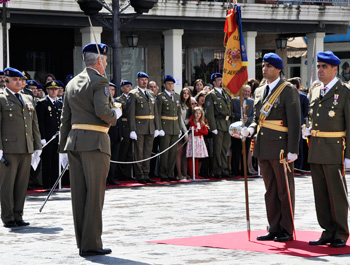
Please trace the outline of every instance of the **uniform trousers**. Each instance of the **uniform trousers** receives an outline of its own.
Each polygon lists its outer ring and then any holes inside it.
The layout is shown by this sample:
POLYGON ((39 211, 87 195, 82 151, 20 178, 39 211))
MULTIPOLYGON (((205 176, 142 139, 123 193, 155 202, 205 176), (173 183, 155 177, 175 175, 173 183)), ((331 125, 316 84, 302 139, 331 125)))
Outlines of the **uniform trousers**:
POLYGON ((225 175, 229 174, 228 165, 228 152, 230 149, 231 141, 231 137, 228 131, 224 131, 218 130, 218 134, 213 134, 213 150, 214 148, 213 157, 213 174, 216 175, 225 175))
POLYGON ((55 141, 51 142, 44 147, 41 155, 42 161, 42 176, 43 188, 46 189, 51 189, 54 184, 59 176, 58 172, 59 168, 59 161, 58 144, 57 140, 53 140, 55 141))
MULTIPOLYGON (((132 153, 132 148, 131 139, 128 137, 123 137, 123 138, 120 145, 119 155, 118 160, 121 161, 131 161, 133 160, 132 153)), ((132 165, 128 164, 118 164, 118 169, 121 175, 121 178, 117 178, 119 179, 123 178, 124 179, 129 179, 131 175, 131 169, 132 165)))
MULTIPOLYGON (((338 169, 342 169, 342 165, 324 164, 317 164, 311 163, 310 166, 312 178, 317 217, 320 226, 326 230, 323 232, 321 237, 326 240, 339 239, 347 240, 349 236, 348 221, 348 214, 347 193, 345 193, 343 184, 338 173, 338 169)), ((343 179, 346 188, 346 182, 344 177, 343 179)))
MULTIPOLYGON (((160 156, 159 169, 159 174, 161 178, 174 178, 174 170, 176 162, 177 146, 176 144, 175 146, 164 153, 160 156)), ((159 138, 160 153, 161 152, 169 147, 175 143, 178 139, 178 135, 166 135, 159 138)))
POLYGON ((6 153, 2 156, 9 162, 9 166, 6 166, 2 163, 0 163, 0 183, 1 205, 1 218, 4 223, 10 221, 21 221, 22 219, 26 193, 28 186, 31 163, 31 154, 6 154, 6 153))
MULTIPOLYGON (((135 142, 135 160, 142 160, 151 157, 153 144, 154 136, 154 134, 143 135, 139 134, 137 135, 137 139, 135 142)), ((150 160, 148 160, 143 162, 135 164, 135 175, 138 180, 141 179, 147 179, 150 172, 150 160)))
MULTIPOLYGON (((260 172, 261 172, 265 185, 266 190, 265 197, 265 202, 267 214, 267 218, 269 223, 269 232, 274 232, 278 233, 284 231, 291 235, 293 234, 293 225, 289 202, 288 194, 286 184, 283 166, 278 160, 273 160, 259 159, 260 172)), ((295 196, 294 177, 294 163, 289 163, 289 166, 292 172, 287 171, 288 180, 291 199, 292 206, 293 210, 293 217, 294 215, 295 196)))
POLYGON ((70 179, 73 214, 76 238, 78 248, 86 251, 99 249, 102 248, 102 241, 101 237, 102 233, 102 211, 104 200, 106 180, 110 165, 110 156, 97 150, 92 151, 68 151, 68 155, 70 171, 70 179))

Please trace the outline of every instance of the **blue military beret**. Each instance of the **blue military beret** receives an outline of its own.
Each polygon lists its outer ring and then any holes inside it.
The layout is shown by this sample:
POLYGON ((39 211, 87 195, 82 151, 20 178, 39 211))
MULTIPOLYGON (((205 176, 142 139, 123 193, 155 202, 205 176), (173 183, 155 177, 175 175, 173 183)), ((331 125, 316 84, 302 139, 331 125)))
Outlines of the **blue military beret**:
POLYGON ((132 83, 131 82, 127 80, 123 80, 122 82, 121 80, 120 87, 121 87, 125 85, 131 85, 132 87, 132 83))
POLYGON ((74 78, 74 75, 70 74, 68 74, 65 79, 65 84, 67 85, 70 80, 74 78))
POLYGON ((117 87, 114 83, 110 82, 109 81, 109 86, 113 86, 113 87, 117 88, 117 87))
POLYGON ((317 62, 323 62, 331 65, 338 66, 339 66, 341 62, 339 58, 331 51, 324 51, 326 52, 321 52, 317 53, 317 62))
POLYGON ((45 84, 45 89, 56 89, 54 88, 58 89, 59 88, 59 84, 57 80, 53 80, 48 82, 45 84))
POLYGON ((100 53, 102 55, 107 55, 108 51, 108 46, 106 44, 100 43, 99 42, 96 46, 96 43, 92 43, 85 45, 82 51, 84 53, 96 53, 96 54, 100 53), (98 46, 98 50, 97 49, 98 46), (99 52, 97 51, 99 50, 99 52))
POLYGON ((8 67, 4 69, 5 75, 8 77, 24 77, 24 75, 20 71, 16 69, 11 67, 8 67))
POLYGON ((38 87, 37 85, 38 89, 43 89, 44 87, 39 83, 37 83, 38 87))
POLYGON ((0 75, 5 75, 5 72, 0 70, 0 75))
POLYGON ((222 74, 217 72, 218 73, 213 73, 211 76, 211 80, 215 80, 217 78, 222 78, 222 74))
POLYGON ((263 62, 267 62, 277 68, 282 70, 283 68, 284 70, 283 63, 283 62, 281 58, 275 53, 266 53, 263 58, 263 62))
POLYGON ((170 75, 166 75, 164 79, 164 83, 169 82, 171 82, 175 83, 175 79, 170 75))
POLYGON ((141 78, 144 77, 149 78, 149 76, 144 72, 138 72, 137 74, 137 78, 141 78))
POLYGON ((58 80, 54 80, 59 84, 56 84, 60 87, 66 88, 65 87, 65 86, 62 81, 58 80))
POLYGON ((28 80, 26 84, 28 86, 37 86, 38 88, 38 83, 34 80, 28 80))

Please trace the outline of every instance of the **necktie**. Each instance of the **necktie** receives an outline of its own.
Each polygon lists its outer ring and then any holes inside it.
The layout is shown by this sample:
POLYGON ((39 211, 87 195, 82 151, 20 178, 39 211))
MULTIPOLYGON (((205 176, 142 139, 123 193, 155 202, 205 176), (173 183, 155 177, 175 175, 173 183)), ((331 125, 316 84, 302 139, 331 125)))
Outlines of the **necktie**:
POLYGON ((173 94, 170 94, 170 96, 172 100, 173 101, 174 101, 173 94))
POLYGON ((265 89, 264 94, 263 100, 265 100, 269 93, 270 88, 269 88, 268 84, 265 89))
POLYGON ((149 97, 147 91, 145 89, 145 95, 147 99, 148 101, 149 99, 149 97))
POLYGON ((19 93, 15 93, 16 98, 17 97, 23 107, 23 101, 20 94, 19 93))

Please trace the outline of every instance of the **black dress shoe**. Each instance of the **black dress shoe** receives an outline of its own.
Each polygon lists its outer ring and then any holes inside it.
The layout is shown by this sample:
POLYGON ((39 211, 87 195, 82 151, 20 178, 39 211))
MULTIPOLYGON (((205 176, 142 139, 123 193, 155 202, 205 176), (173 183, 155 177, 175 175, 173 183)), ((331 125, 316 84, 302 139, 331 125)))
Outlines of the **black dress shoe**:
POLYGON ((216 174, 215 173, 214 178, 218 179, 221 179, 223 177, 221 175, 216 174))
POLYGON ((26 222, 22 220, 18 221, 15 221, 16 225, 19 226, 27 226, 31 224, 28 222, 26 222))
POLYGON ((294 237, 293 239, 293 235, 290 235, 286 232, 282 232, 278 234, 274 239, 275 242, 280 242, 293 241, 294 237))
POLYGON ((79 251, 79 255, 83 257, 87 256, 104 255, 109 254, 113 251, 111 249, 107 248, 101 248, 101 249, 85 251, 86 250, 81 250, 79 251))
POLYGON ((309 241, 309 245, 315 245, 313 246, 322 245, 326 245, 327 243, 331 243, 332 241, 333 240, 329 240, 323 239, 322 237, 317 240, 313 241, 309 241))
POLYGON ((109 184, 112 185, 120 185, 120 183, 114 180, 108 180, 109 184))
POLYGON ((146 184, 148 182, 144 179, 140 179, 136 182, 143 184, 146 184))
POLYGON ((168 182, 170 180, 167 178, 163 178, 162 176, 161 181, 164 182, 168 182))
POLYGON ((176 177, 169 177, 169 180, 172 181, 178 181, 180 180, 176 177))
POLYGON ((332 241, 330 246, 336 248, 345 247, 346 243, 345 240, 340 239, 336 239, 332 241))
POLYGON ((8 228, 12 228, 17 226, 16 222, 14 221, 7 221, 9 222, 4 222, 4 227, 8 228))
POLYGON ((222 176, 224 178, 233 178, 236 176, 231 174, 227 174, 222 176))
POLYGON ((259 236, 258 235, 257 240, 262 241, 271 241, 275 239, 275 237, 280 233, 274 232, 269 232, 265 235, 259 236))
POLYGON ((144 180, 148 183, 156 183, 156 181, 149 178, 144 180))

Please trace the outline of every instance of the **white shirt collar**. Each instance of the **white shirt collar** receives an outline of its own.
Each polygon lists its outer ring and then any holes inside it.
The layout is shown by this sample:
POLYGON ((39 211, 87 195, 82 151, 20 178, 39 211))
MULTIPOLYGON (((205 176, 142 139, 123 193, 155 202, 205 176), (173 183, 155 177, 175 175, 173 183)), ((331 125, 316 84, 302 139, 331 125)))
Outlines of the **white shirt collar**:
POLYGON ((220 88, 214 87, 214 89, 220 93, 222 96, 222 88, 220 88))
POLYGON ((327 85, 325 85, 323 86, 328 88, 325 90, 325 94, 326 93, 338 82, 338 78, 336 77, 334 77, 334 79, 330 81, 327 85))
POLYGON ((124 93, 122 94, 126 97, 128 97, 128 95, 124 93))
MULTIPOLYGON (((8 91, 14 95, 16 94, 16 93, 16 92, 14 92, 8 88, 6 87, 8 91)), ((17 93, 20 93, 20 91, 18 92, 17 93)))
POLYGON ((50 100, 53 105, 54 101, 57 101, 53 99, 47 95, 45 96, 50 100))
POLYGON ((99 71, 91 67, 85 67, 91 69, 95 71, 100 75, 102 75, 99 71))
POLYGON ((266 80, 266 83, 269 87, 270 88, 270 92, 273 90, 280 80, 280 77, 278 77, 278 78, 269 84, 268 84, 266 80))
POLYGON ((145 94, 146 89, 141 89, 143 88, 137 87, 145 94))
POLYGON ((168 97, 172 97, 173 93, 171 93, 167 90, 165 89, 164 91, 170 96, 168 97))

